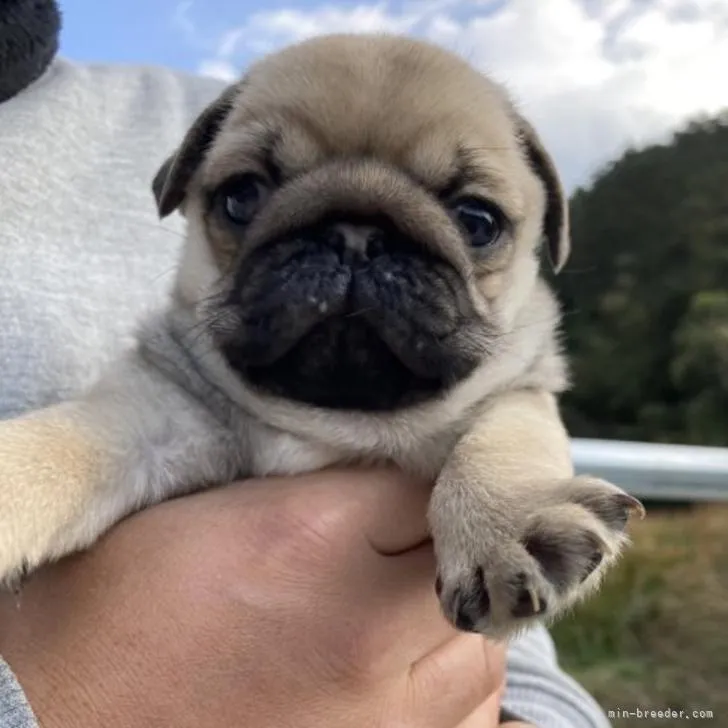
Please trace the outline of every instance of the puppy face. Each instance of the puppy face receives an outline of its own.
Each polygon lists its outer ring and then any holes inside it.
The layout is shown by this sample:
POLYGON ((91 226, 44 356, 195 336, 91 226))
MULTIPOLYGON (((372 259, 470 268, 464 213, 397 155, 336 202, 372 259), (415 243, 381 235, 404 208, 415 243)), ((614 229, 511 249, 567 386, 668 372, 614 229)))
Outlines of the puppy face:
POLYGON ((178 304, 194 308, 196 316, 238 377, 257 392, 317 407, 375 412, 390 411, 437 399, 472 375, 487 358, 497 357, 503 340, 513 333, 536 280, 538 247, 545 235, 554 266, 561 267, 568 253, 565 202, 552 165, 530 126, 517 114, 502 90, 456 57, 422 42, 384 36, 331 36, 302 43, 262 60, 199 117, 177 153, 162 166, 153 184, 161 216, 179 207, 188 219, 189 237, 177 287, 178 304))

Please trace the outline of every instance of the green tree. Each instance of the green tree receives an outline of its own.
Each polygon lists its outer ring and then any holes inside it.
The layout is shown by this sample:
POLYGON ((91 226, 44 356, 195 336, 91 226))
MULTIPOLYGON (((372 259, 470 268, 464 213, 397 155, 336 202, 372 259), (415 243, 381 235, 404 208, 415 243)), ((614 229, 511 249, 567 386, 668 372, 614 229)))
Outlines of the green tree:
POLYGON ((571 199, 573 254, 568 268, 553 282, 564 303, 566 341, 571 354, 574 389, 564 399, 565 417, 574 435, 665 442, 728 445, 728 112, 715 118, 696 121, 674 135, 669 143, 630 151, 598 174, 588 189, 578 189, 571 199))

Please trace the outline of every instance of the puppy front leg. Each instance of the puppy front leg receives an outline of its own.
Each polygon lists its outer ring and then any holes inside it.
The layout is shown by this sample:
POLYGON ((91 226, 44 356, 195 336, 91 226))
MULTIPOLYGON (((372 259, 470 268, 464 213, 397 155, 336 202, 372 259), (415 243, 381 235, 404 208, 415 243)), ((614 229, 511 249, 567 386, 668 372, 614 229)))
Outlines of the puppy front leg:
POLYGON ((0 422, 0 583, 12 580, 26 567, 31 568, 42 561, 58 557, 73 549, 73 542, 80 539, 71 537, 70 533, 85 511, 89 510, 96 494, 110 471, 110 450, 79 414, 79 405, 69 403, 52 407, 12 420, 0 422))
POLYGON ((569 438, 561 421, 554 397, 546 392, 520 391, 502 395, 489 405, 457 445, 436 483, 428 514, 438 563, 437 587, 444 613, 457 627, 498 637, 507 636, 537 619, 552 620, 592 590, 628 540, 624 533, 630 510, 644 511, 641 503, 614 485, 593 477, 574 477, 569 438))
POLYGON ((25 571, 87 546, 128 513, 174 494, 224 478, 232 468, 225 434, 211 417, 167 379, 131 357, 119 365, 81 399, 46 408, 12 420, 0 422, 0 584, 9 583, 25 571))

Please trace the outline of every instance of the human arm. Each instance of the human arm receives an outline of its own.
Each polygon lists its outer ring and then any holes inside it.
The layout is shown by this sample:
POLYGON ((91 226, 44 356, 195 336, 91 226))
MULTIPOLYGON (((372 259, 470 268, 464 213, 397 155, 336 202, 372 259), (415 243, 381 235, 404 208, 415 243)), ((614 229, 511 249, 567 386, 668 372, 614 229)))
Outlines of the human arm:
MULTIPOLYGON (((49 590, 48 580, 56 580, 56 589, 60 585, 66 598, 75 590, 86 591, 90 583, 99 587, 99 570, 112 583, 108 593, 109 602, 102 602, 108 610, 107 616, 117 623, 129 609, 134 612, 133 601, 118 599, 118 589, 124 584, 117 577, 134 568, 127 560, 137 561, 145 548, 136 536, 134 530, 130 533, 128 529, 135 529, 150 536, 147 526, 153 532, 165 534, 166 545, 161 544, 167 559, 182 557, 189 552, 200 553, 194 545, 200 541, 200 536, 190 531, 189 544, 177 542, 174 546, 169 546, 169 539, 189 531, 185 527, 190 517, 201 522, 193 527, 202 533, 202 543, 209 537, 211 511, 206 504, 199 506, 197 496, 154 509, 136 519, 145 519, 146 523, 138 524, 133 518, 116 528, 121 533, 113 534, 98 546, 98 550, 53 567, 41 574, 41 587, 44 579, 49 590), (135 541, 136 545, 134 552, 128 552, 130 544, 135 541), (173 517, 168 508, 180 509, 173 517), (120 544, 120 553, 116 553, 116 544, 120 544), (203 536, 207 529, 209 536, 203 536)), ((538 627, 525 634, 511 645, 508 655, 508 666, 507 683, 504 701, 505 706, 516 714, 528 719, 539 728, 606 728, 609 724, 595 702, 583 689, 563 672, 558 665, 553 644, 545 629, 538 627)), ((5 722, 0 721, 3 728, 35 728, 34 720, 28 704, 11 672, 5 667, 1 673, 3 679, 0 683, 0 704, 5 712, 0 714, 5 722)), ((265 541, 258 544, 272 559, 267 565, 274 582, 281 577, 280 566, 285 564, 274 556, 270 546, 281 548, 288 542, 290 548, 300 538, 295 529, 284 533, 280 530, 291 516, 290 508, 284 508, 279 515, 281 519, 272 536, 267 534, 270 529, 266 528, 265 541)), ((23 595, 19 604, 23 609, 19 613, 14 597, 7 597, 3 607, 8 610, 0 621, 6 631, 4 637, 6 644, 8 639, 7 631, 15 628, 16 637, 22 628, 18 620, 21 616, 33 623, 39 618, 38 612, 34 617, 32 608, 34 595, 31 587, 23 595)), ((236 532, 218 544, 225 544, 224 553, 237 544, 247 549, 251 536, 246 519, 252 517, 257 524, 256 529, 270 525, 267 519, 278 520, 273 513, 261 518, 261 511, 254 506, 251 513, 241 513, 232 525, 241 532, 239 537, 236 532)), ((99 643, 94 651, 98 658, 99 653, 107 652, 107 657, 123 658, 123 652, 114 652, 113 646, 109 649, 109 632, 98 621, 98 613, 94 612, 90 619, 75 613, 71 620, 71 630, 76 629, 83 628, 83 622, 88 620, 91 633, 98 636, 99 643)), ((379 545, 383 550, 398 551, 406 541, 418 535, 401 528, 401 518, 398 528, 392 528, 398 509, 394 509, 387 518, 381 519, 380 541, 383 534, 387 540, 379 545), (398 542, 391 542, 391 534, 396 534, 398 542)), ((184 581, 189 581, 189 575, 195 573, 199 564, 194 560, 185 564, 181 574, 170 575, 168 570, 155 569, 153 564, 145 563, 140 579, 144 582, 150 570, 159 575, 152 578, 159 579, 163 594, 179 576, 185 575, 184 581)), ((144 597, 148 604, 150 598, 155 600, 155 611, 159 617, 159 625, 163 630, 166 619, 175 618, 175 611, 180 605, 179 599, 172 605, 167 598, 154 599, 153 594, 157 586, 148 580, 144 587, 144 597)), ((313 499, 299 512, 301 501, 293 509, 293 513, 298 512, 298 526, 310 537, 312 524, 322 518, 326 521, 326 509, 314 514, 308 509, 315 506, 317 496, 313 493, 313 499), (302 515, 305 522, 299 522, 302 515)), ((497 708, 491 697, 490 705, 485 705, 464 724, 461 728, 490 728, 495 725, 493 715, 497 708)), ((49 676, 39 678, 25 673, 24 682, 33 695, 47 689, 49 676)), ((136 653, 131 660, 113 659, 110 664, 136 665, 149 657, 143 644, 135 647, 136 653)), ((275 655, 277 650, 282 649, 280 656, 286 656, 289 640, 277 638, 269 641, 266 653, 275 655)), ((302 582, 298 585, 301 589, 309 578, 316 581, 316 568, 300 570, 302 582)), ((43 598, 41 604, 53 604, 52 616, 62 609, 64 600, 43 598)), ((113 674, 113 666, 108 670, 102 670, 99 674, 104 678, 101 685, 108 685, 113 674)), ((291 487, 311 485, 313 476, 309 476, 302 482, 294 478, 290 482, 291 487)), ((307 633, 306 623, 308 610, 302 609, 298 621, 302 630, 307 633)), ((410 616, 412 624, 422 622, 417 618, 421 609, 412 604, 410 616)), ((81 699, 69 701, 72 709, 83 710, 86 703, 81 699)), ((99 699, 98 684, 95 696, 92 687, 87 693, 92 702, 99 699)), ((436 700, 440 692, 434 683, 429 691, 436 700)), ((335 621, 328 621, 326 630, 335 632, 337 628, 335 621)), ((229 498, 238 498, 231 490, 219 492, 229 498)), ((40 705, 52 703, 48 698, 37 697, 40 705)), ((83 640, 84 645, 93 647, 96 637, 91 640, 83 640)), ((205 671, 200 667, 193 680, 200 678, 205 671)), ((346 621, 344 613, 348 610, 339 607, 340 618, 346 621)), ((330 475, 324 475, 322 485, 326 489, 326 478, 331 484, 330 475)), ((153 537, 146 547, 159 544, 153 537)), ((19 649, 17 642, 10 649, 13 654, 19 649)), ((159 653, 162 658, 169 655, 163 648, 159 653)), ((44 629, 35 629, 35 637, 42 634, 44 629)), ((216 552, 208 551, 209 558, 216 558, 216 552)), ((193 612, 196 604, 192 600, 188 605, 193 612)), ((73 693, 67 689, 62 692, 69 698, 73 693)), ((3 644, 3 633, 0 629, 0 650, 3 644)), ((277 494, 271 502, 281 504, 277 494)), ((327 642, 318 645, 316 649, 324 649, 327 642)), ((427 582, 428 574, 420 575, 423 581, 427 582)), ((35 598, 39 597, 44 591, 35 591, 35 598)), ((260 692, 260 697, 265 703, 265 692, 260 692)), ((223 517, 223 524, 227 517, 218 513, 217 519, 223 517)), ((79 681, 71 680, 71 684, 78 687, 79 681)), ((145 697, 143 690, 138 698, 143 701, 145 697)), ((413 576, 417 578, 417 569, 412 569, 413 576)), ((453 676, 460 674, 454 666, 453 676)), ((215 493, 205 497, 219 498, 215 493)), ((320 491, 322 486, 318 484, 314 488, 320 491)), ((265 496, 264 491, 258 491, 259 496, 265 496)), ((44 655, 52 652, 44 648, 44 655)), ((221 644, 229 641, 222 637, 221 644)), ((427 604, 429 594, 423 598, 427 604)), ((66 725, 79 724, 72 721, 66 725)), ((301 548, 292 548, 296 553, 301 548)), ((223 621, 220 626, 224 627, 227 623, 223 621)), ((250 496, 240 494, 244 499, 250 496)), ((206 652, 202 648, 201 657, 206 652)), ((66 659, 74 653, 66 654, 66 659)), ((145 687, 154 687, 150 683, 145 687)), ((526 724, 517 724, 518 728, 526 724)), ((224 506, 229 512, 229 505, 224 506)), ((517 728, 515 723, 510 728, 517 728)), ((60 674, 65 673, 62 667, 60 674)), ((148 693, 145 698, 151 699, 148 693)), ((84 725, 90 724, 84 720, 84 725)))
MULTIPOLYGON (((456 728, 503 682, 503 650, 474 635, 458 635, 442 617, 430 585, 434 561, 429 546, 421 546, 427 489, 392 474, 347 472, 235 485, 166 503, 125 520, 87 553, 71 557, 32 576, 17 600, 10 594, 0 602, 0 652, 14 669, 43 728, 66 728, 73 726, 116 728, 152 724, 238 726, 254 714, 257 728, 272 726, 362 727, 391 725, 456 728)), ((493 714, 484 728, 495 727, 493 714)))

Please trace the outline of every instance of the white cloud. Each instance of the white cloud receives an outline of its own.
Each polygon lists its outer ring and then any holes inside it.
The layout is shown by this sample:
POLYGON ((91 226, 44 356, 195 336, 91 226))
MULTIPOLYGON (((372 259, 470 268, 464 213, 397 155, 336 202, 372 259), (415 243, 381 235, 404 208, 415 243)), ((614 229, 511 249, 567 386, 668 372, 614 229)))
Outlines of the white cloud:
POLYGON ((229 82, 235 81, 240 75, 238 70, 232 63, 222 60, 212 59, 203 61, 199 64, 198 71, 200 75, 206 76, 229 82))
POLYGON ((628 145, 657 139, 691 116, 728 107, 728 85, 723 81, 728 62, 728 0, 447 0, 414 0, 397 11, 386 1, 349 7, 323 5, 306 10, 284 9, 254 14, 219 40, 216 57, 205 61, 200 70, 227 79, 242 57, 247 58, 311 36, 338 31, 360 32, 385 31, 418 35, 447 46, 506 84, 542 133, 553 152, 569 187, 586 181, 593 171, 628 145))

